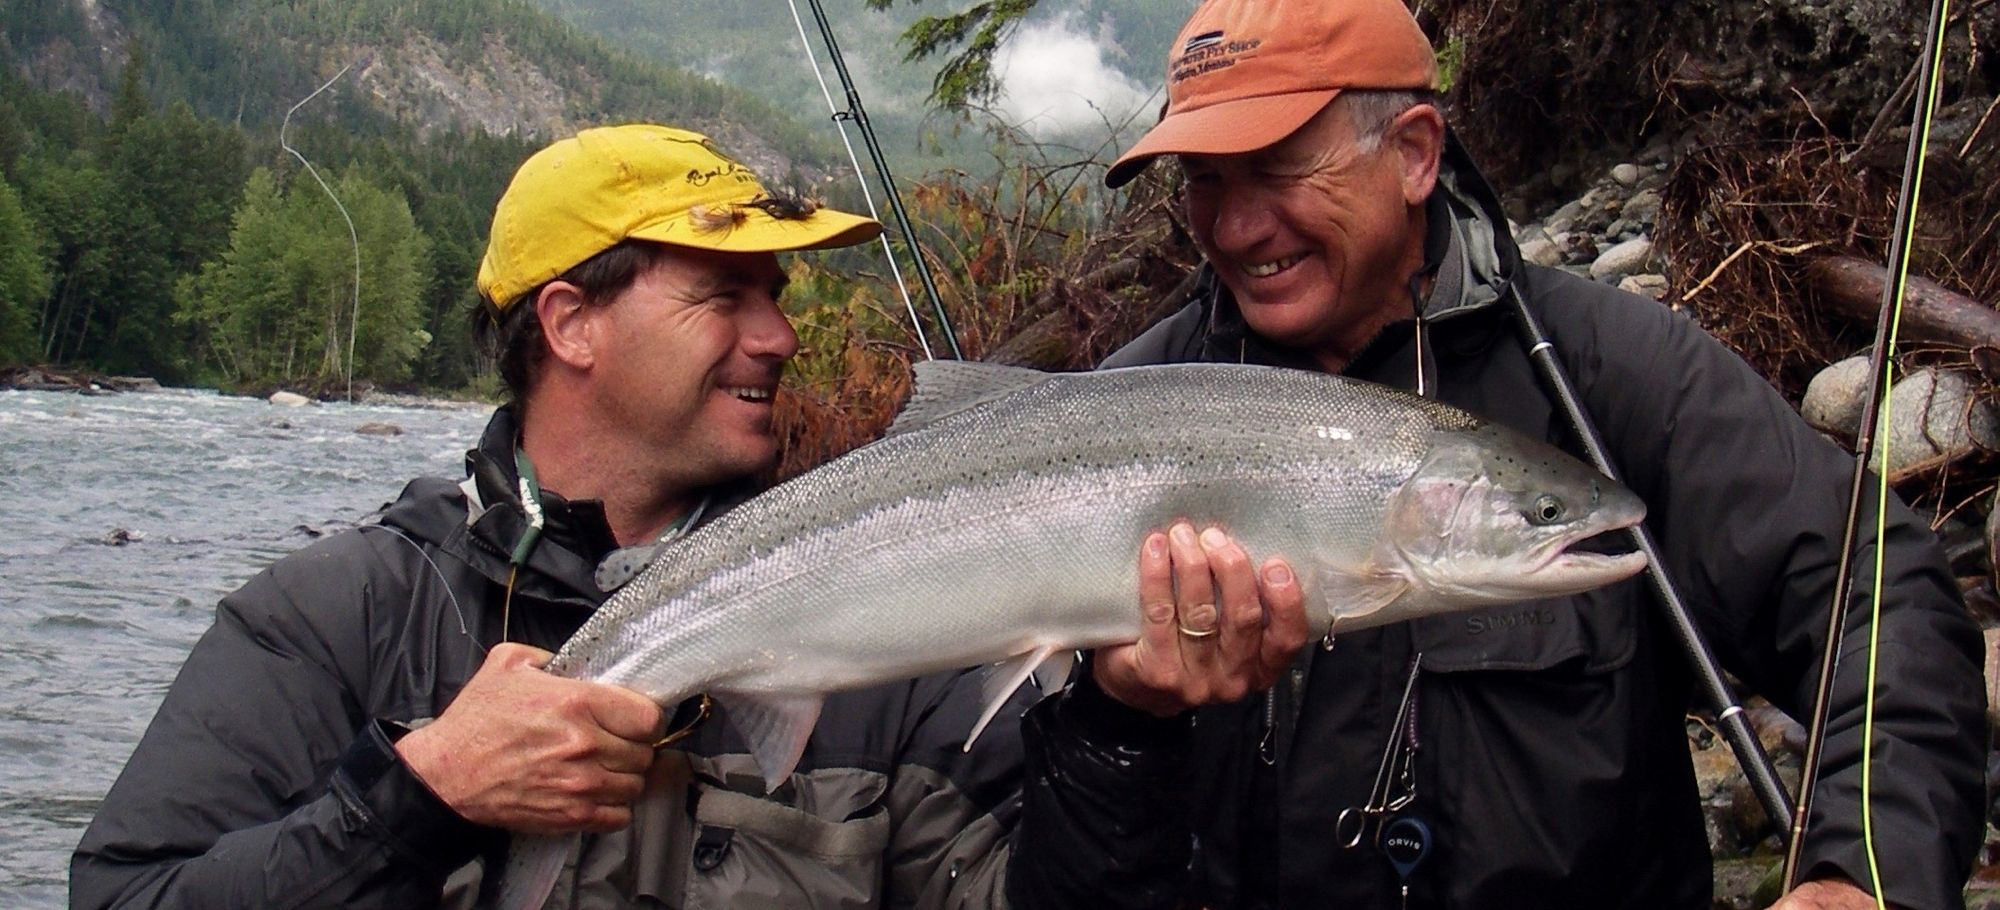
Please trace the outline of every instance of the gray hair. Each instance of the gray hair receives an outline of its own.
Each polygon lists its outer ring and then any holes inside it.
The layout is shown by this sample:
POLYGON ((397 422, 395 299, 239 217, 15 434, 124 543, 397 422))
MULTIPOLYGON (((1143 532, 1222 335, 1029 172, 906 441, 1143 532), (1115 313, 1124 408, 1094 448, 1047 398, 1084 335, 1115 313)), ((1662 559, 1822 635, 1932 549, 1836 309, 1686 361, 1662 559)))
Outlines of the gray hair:
POLYGON ((1429 91, 1407 90, 1354 89, 1344 91, 1338 96, 1345 106, 1356 136, 1355 147, 1363 153, 1371 153, 1379 148, 1381 140, 1395 119, 1415 106, 1435 103, 1435 93, 1429 91))

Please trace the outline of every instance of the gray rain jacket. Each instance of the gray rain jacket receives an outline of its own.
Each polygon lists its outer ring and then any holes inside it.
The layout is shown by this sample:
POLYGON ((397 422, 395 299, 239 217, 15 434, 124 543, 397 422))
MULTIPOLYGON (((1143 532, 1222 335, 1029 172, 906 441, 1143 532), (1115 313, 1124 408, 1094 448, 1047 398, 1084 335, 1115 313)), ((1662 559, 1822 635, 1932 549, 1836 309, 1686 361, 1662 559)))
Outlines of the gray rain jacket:
MULTIPOLYGON (((334 536, 282 559, 222 601, 215 624, 195 646, 141 742, 86 832, 70 867, 73 908, 473 907, 484 872, 504 862, 505 834, 460 820, 399 762, 391 744, 402 725, 440 715, 501 635, 501 606, 512 547, 525 526, 512 471, 513 415, 503 408, 468 461, 472 481, 463 486, 443 479, 414 480, 374 526, 334 536)), ((712 720, 671 754, 660 786, 635 806, 636 823, 625 831, 585 838, 584 853, 560 882, 550 908, 665 907, 847 908, 997 906, 1019 794, 1018 711, 1004 711, 968 754, 960 749, 980 707, 977 677, 946 674, 830 697, 794 777, 771 799, 728 724, 712 720)), ((615 546, 598 504, 547 499, 548 528, 517 580, 511 639, 554 651, 603 599, 591 578, 599 559, 615 546)))
MULTIPOLYGON (((1708 907, 1711 862, 1683 725, 1698 694, 1674 636, 1640 579, 1597 592, 1340 635, 1330 653, 1314 645, 1268 699, 1196 712, 1191 725, 1149 724, 1118 709, 1086 682, 1029 712, 1028 838, 1059 831, 1068 849, 1040 846, 1056 862, 1016 865, 1014 889, 1035 888, 1044 907, 1399 907, 1398 877, 1372 841, 1350 850, 1335 843, 1335 815, 1366 801, 1414 652, 1424 654, 1417 694, 1417 797, 1404 813, 1428 823, 1435 842, 1409 881, 1411 908, 1708 907), (1111 886, 1078 877, 1103 863, 1132 874, 1111 886)), ((1630 486, 1649 503, 1649 523, 1707 641, 1730 672, 1795 716, 1806 716, 1812 699, 1853 459, 1812 432, 1760 377, 1696 326, 1657 303, 1519 260, 1494 197, 1453 138, 1429 218, 1434 290, 1424 304, 1435 397, 1576 451, 1570 427, 1540 384, 1512 323, 1510 294, 1519 294, 1538 317, 1630 486)), ((1911 908, 1956 908, 1982 835, 1985 742, 1979 637, 1929 529, 1898 502, 1889 515, 1874 738, 1873 822, 1888 901, 1911 908)), ((1866 628, 1849 628, 1805 861, 1809 878, 1834 872, 1867 883, 1859 800, 1866 628)), ((1237 360, 1311 367, 1248 334, 1229 297, 1212 279, 1195 301, 1115 355, 1105 365, 1237 360)), ((1411 389, 1415 380, 1414 323, 1391 326, 1347 368, 1348 375, 1411 389)), ((1873 584, 1873 546, 1861 548, 1855 599, 1863 605, 1873 584)))

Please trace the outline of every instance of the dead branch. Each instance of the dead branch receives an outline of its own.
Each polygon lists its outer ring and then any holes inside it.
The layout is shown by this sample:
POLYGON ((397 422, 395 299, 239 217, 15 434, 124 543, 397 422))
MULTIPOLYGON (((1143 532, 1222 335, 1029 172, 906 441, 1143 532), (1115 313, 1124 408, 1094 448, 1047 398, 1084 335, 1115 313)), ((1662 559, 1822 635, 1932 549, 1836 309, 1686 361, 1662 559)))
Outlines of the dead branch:
MULTIPOLYGON (((1900 333, 1903 341, 1934 344, 1963 349, 2000 346, 2000 314, 1989 305, 1941 286, 1925 277, 1911 275, 1905 286, 1905 300, 1900 333)), ((1842 256, 1817 257, 1806 266, 1809 285, 1834 314, 1871 326, 1879 314, 1883 291, 1888 280, 1887 270, 1882 265, 1842 256)))

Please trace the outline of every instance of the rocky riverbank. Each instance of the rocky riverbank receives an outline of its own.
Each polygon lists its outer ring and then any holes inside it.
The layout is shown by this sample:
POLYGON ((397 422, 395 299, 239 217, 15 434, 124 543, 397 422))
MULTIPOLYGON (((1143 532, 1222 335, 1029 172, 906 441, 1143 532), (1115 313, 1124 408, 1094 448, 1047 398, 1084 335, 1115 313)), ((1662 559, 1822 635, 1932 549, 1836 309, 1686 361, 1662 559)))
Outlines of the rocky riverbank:
POLYGON ((112 394, 122 392, 137 392, 160 391, 163 387, 158 381, 149 377, 122 377, 63 370, 47 367, 22 366, 0 369, 0 390, 53 391, 87 394, 112 394))
MULTIPOLYGON (((0 367, 0 390, 45 391, 97 395, 167 391, 167 387, 152 377, 124 377, 44 366, 0 367)), ((433 409, 490 408, 493 402, 468 399, 437 397, 414 392, 381 390, 371 383, 359 382, 354 385, 353 403, 364 405, 433 409)), ((317 402, 348 401, 345 384, 336 389, 331 383, 301 385, 295 389, 274 386, 225 392, 231 394, 260 398, 279 406, 303 406, 317 402)))
POLYGON ((1667 182, 1673 146, 1661 142, 1640 153, 1634 161, 1621 163, 1609 169, 1582 194, 1532 223, 1512 226, 1523 259, 1544 266, 1553 267, 1659 300, 1667 297, 1669 289, 1664 260, 1651 238, 1663 206, 1662 191, 1667 182))

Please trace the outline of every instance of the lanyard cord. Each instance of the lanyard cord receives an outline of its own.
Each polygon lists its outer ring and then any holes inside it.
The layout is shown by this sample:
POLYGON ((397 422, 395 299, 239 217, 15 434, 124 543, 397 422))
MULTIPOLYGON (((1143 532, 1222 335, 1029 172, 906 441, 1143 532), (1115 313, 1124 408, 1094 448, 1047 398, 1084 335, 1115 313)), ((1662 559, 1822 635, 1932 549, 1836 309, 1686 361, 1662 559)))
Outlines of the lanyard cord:
POLYGON ((545 524, 545 515, 541 507, 540 490, 534 466, 519 444, 515 448, 515 461, 518 478, 518 490, 523 510, 527 518, 527 526, 510 555, 509 575, 503 602, 502 641, 511 641, 511 604, 520 567, 525 564, 538 543, 545 524))

